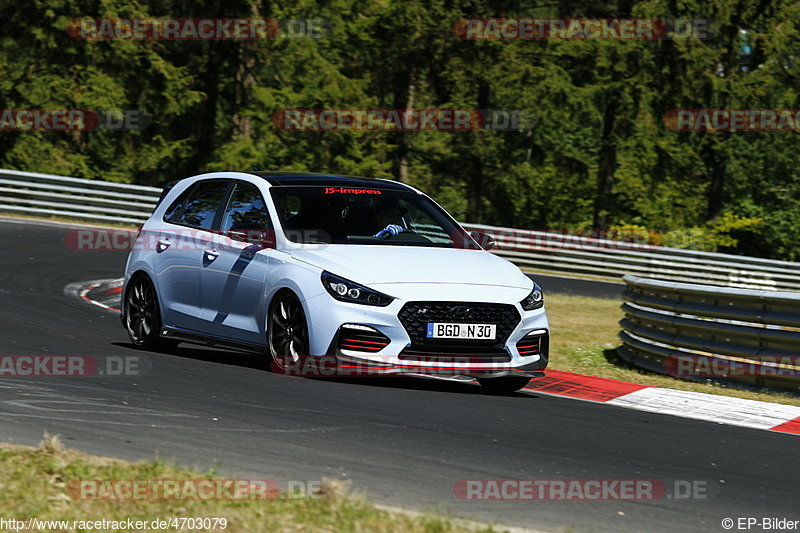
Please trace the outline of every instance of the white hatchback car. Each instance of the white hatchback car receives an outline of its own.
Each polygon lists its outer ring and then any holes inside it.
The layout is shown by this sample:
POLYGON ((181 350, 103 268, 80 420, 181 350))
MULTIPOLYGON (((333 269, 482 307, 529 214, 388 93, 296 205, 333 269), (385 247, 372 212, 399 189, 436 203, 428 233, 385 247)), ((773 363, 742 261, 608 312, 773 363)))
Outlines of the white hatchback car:
POLYGON ((549 330, 540 287, 511 263, 484 250, 495 244, 489 235, 466 232, 446 211, 417 189, 389 180, 298 173, 216 172, 180 180, 166 187, 157 207, 142 228, 127 263, 122 298, 122 321, 134 345, 148 349, 171 348, 182 342, 218 345, 268 354, 273 370, 299 374, 323 360, 334 360, 338 375, 351 375, 369 368, 368 374, 432 374, 471 376, 493 393, 508 393, 522 388, 548 365, 549 330))

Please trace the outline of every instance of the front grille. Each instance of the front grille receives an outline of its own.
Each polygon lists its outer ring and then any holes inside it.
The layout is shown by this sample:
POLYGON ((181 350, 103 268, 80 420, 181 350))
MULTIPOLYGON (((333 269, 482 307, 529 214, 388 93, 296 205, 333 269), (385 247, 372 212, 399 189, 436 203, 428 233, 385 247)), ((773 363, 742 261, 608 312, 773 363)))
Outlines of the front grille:
POLYGON ((442 349, 460 350, 468 353, 472 347, 485 347, 489 346, 502 349, 511 333, 522 319, 514 305, 489 303, 457 302, 409 302, 404 305, 397 316, 411 339, 411 349, 417 350, 421 349, 430 353, 430 349, 441 352, 442 349), (496 340, 427 339, 426 335, 428 322, 471 324, 496 324, 496 340))

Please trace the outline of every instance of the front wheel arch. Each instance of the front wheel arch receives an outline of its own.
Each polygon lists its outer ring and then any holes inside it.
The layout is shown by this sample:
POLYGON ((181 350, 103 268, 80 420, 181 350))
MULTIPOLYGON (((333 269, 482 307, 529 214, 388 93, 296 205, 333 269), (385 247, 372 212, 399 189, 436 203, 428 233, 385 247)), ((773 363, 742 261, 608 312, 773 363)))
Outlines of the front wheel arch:
POLYGON ((296 292, 290 288, 283 287, 274 293, 267 307, 265 332, 267 344, 267 353, 270 358, 269 366, 272 371, 285 374, 287 357, 291 357, 295 364, 300 363, 308 354, 310 343, 308 317, 302 301, 296 292), (283 324, 277 324, 274 315, 276 308, 282 302, 290 302, 295 305, 298 315, 297 326, 303 326, 300 336, 304 338, 304 342, 295 349, 295 353, 278 353, 282 351, 279 345, 286 346, 283 339, 277 339, 277 335, 285 333, 285 328, 283 324), (278 328, 282 328, 279 332, 278 328))

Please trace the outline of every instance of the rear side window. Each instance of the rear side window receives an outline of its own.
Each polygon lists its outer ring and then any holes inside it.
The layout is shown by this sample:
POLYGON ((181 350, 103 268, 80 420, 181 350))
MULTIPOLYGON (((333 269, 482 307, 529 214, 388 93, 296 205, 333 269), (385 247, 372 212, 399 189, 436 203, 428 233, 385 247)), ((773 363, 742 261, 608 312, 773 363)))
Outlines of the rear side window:
POLYGON ((180 180, 175 180, 177 181, 172 181, 165 184, 165 185, 162 189, 162 191, 156 205, 157 208, 172 189, 180 180))
POLYGON ((183 211, 183 207, 188 196, 192 189, 190 186, 189 188, 180 195, 169 207, 166 211, 163 217, 165 221, 173 223, 179 223, 180 217, 183 211))
POLYGON ((258 188, 251 184, 239 181, 235 186, 222 219, 220 228, 222 232, 249 230, 255 230, 264 231, 273 229, 272 223, 266 205, 258 188))
POLYGON ((164 217, 166 221, 199 229, 209 230, 213 228, 213 223, 220 205, 229 187, 229 181, 208 180, 199 182, 188 191, 182 194, 168 209, 164 217))

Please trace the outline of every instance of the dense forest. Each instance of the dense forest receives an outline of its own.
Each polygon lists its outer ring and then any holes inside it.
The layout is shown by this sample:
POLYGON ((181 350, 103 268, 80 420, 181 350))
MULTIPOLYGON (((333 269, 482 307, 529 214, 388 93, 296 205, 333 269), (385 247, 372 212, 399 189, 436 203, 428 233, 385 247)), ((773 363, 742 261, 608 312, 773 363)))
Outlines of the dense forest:
POLYGON ((151 185, 209 170, 262 169, 332 172, 399 179, 424 189, 461 220, 523 228, 569 231, 594 228, 645 231, 653 243, 800 261, 800 172, 797 164, 798 126, 782 131, 686 130, 669 119, 680 109, 797 109, 800 84, 800 2, 759 0, 645 0, 533 2, 474 0, 350 0, 275 2, 262 0, 0 0, 0 97, 3 109, 79 109, 110 113, 131 109, 148 117, 145 129, 80 131, 0 131, 0 167, 151 185), (404 109, 521 110, 535 118, 514 128, 461 131, 398 131, 394 129, 310 131, 282 128, 274 118, 287 109, 343 110, 404 109), (281 28, 262 40, 86 39, 75 37, 75 20, 99 18, 267 18, 281 28), (489 18, 580 19, 655 19, 667 22, 667 31, 657 39, 607 38, 468 39, 461 20, 489 18), (285 21, 318 21, 320 32, 292 34, 285 21), (702 21, 703 31, 672 33, 668 30, 681 20, 702 21))

